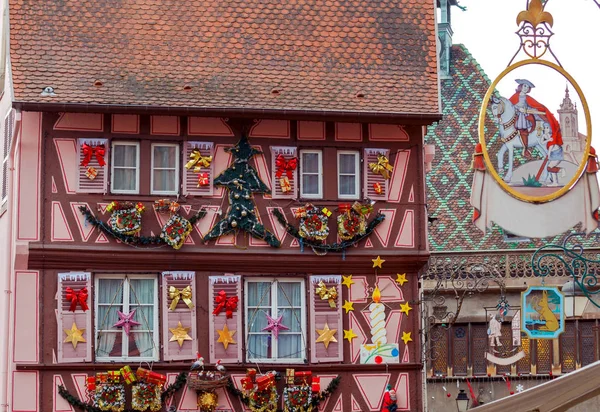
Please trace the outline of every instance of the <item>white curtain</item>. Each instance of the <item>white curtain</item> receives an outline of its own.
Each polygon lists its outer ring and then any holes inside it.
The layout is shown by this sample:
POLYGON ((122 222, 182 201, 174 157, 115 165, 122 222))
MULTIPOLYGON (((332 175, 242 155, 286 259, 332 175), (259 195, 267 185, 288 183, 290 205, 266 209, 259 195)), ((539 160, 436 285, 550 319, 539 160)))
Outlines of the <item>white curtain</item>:
POLYGON ((342 195, 356 195, 356 181, 357 177, 356 164, 356 155, 350 154, 341 153, 339 156, 339 193, 342 195))
POLYGON ((137 146, 131 145, 121 145, 113 145, 113 159, 114 165, 113 188, 116 190, 135 190, 136 188, 137 151, 137 146))
POLYGON ((176 148, 173 146, 154 146, 153 149, 154 168, 153 173, 153 190, 158 191, 176 191, 175 183, 176 167, 176 148))
POLYGON ((118 320, 117 310, 122 310, 123 296, 123 279, 100 279, 98 283, 98 290, 96 291, 98 304, 97 309, 97 320, 98 324, 96 328, 98 332, 98 336, 96 350, 96 356, 100 357, 117 356, 122 356, 120 344, 115 346, 116 339, 122 332, 113 326, 118 320))
POLYGON ((280 331, 278 342, 278 358, 299 358, 303 356, 302 326, 301 307, 301 284, 298 282, 277 282, 278 288, 277 295, 279 312, 277 316, 283 315, 282 322, 289 330, 280 331))
POLYGON ((249 334, 248 341, 248 358, 270 358, 272 349, 271 346, 271 334, 267 332, 262 332, 262 329, 267 326, 267 322, 265 314, 271 314, 271 282, 250 282, 248 285, 248 299, 247 303, 248 309, 249 334))
POLYGON ((129 311, 136 309, 134 320, 142 324, 133 328, 129 338, 129 356, 152 357, 154 345, 153 339, 154 329, 154 279, 131 279, 129 283, 130 285, 130 295, 129 299, 130 305, 129 311), (136 348, 132 348, 131 343, 132 337, 136 348))

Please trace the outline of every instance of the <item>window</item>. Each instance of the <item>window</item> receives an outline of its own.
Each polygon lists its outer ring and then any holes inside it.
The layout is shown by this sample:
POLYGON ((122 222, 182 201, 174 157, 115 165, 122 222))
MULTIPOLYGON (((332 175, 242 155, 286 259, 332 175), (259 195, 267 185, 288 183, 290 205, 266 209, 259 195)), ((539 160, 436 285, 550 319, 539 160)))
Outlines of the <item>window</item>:
POLYGON ((151 194, 172 195, 178 193, 179 181, 179 146, 176 144, 152 144, 152 159, 151 194))
POLYGON ((246 306, 245 310, 247 339, 247 360, 251 362, 260 361, 294 363, 303 363, 306 358, 306 337, 304 331, 304 325, 306 325, 306 311, 304 281, 295 279, 260 279, 246 279, 246 306), (281 317, 281 324, 289 329, 280 328, 278 339, 273 339, 271 330, 262 330, 268 326, 267 315, 274 319, 281 317))
POLYGON ((105 361, 158 360, 158 322, 157 305, 158 299, 156 278, 152 276, 134 275, 125 276, 119 275, 96 276, 95 312, 96 316, 95 343, 96 361, 105 361), (115 327, 114 325, 122 318, 117 311, 119 311, 126 316, 131 314, 135 309, 135 314, 130 318, 140 325, 131 326, 128 335, 125 327, 115 327))
POLYGON ((112 147, 112 179, 111 190, 113 193, 136 194, 139 192, 139 143, 131 142, 113 142, 112 147))
POLYGON ((300 168, 301 176, 301 197, 319 199, 323 197, 322 166, 322 152, 319 150, 304 150, 300 152, 301 162, 300 168))
POLYGON ((338 151, 337 155, 338 157, 338 197, 346 199, 359 199, 359 153, 354 151, 338 151))

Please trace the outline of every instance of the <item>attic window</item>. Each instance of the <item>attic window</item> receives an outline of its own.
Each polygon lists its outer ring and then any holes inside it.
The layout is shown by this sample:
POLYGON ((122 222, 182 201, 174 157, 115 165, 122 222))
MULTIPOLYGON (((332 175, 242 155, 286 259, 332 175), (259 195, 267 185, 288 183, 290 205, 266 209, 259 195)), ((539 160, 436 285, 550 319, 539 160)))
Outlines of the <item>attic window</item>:
POLYGON ((103 86, 103 82, 100 80, 95 80, 94 84, 93 82, 94 86, 99 87, 103 86))
POLYGON ((45 87, 41 93, 40 96, 45 97, 54 97, 56 96, 56 92, 55 94, 53 87, 47 86, 49 87, 45 87))
POLYGON ((281 91, 281 89, 276 87, 271 90, 271 94, 272 96, 276 96, 280 95, 281 91))

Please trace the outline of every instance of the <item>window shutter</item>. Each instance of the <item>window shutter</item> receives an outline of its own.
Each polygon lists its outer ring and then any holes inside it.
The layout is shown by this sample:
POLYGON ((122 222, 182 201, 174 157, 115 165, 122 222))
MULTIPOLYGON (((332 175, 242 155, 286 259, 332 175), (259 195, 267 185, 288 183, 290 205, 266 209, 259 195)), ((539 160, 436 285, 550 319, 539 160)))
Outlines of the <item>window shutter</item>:
POLYGON ((341 276, 337 275, 329 276, 310 276, 310 300, 312 304, 308 307, 312 307, 310 327, 311 363, 335 362, 339 362, 343 361, 343 345, 344 339, 342 319, 342 299, 341 276), (328 300, 321 299, 316 292, 316 288, 320 281, 323 281, 327 288, 335 287, 337 290, 337 297, 335 301, 335 308, 331 307, 328 300), (336 329, 337 331, 334 336, 338 342, 330 342, 327 348, 321 342, 315 343, 319 335, 317 329, 322 330, 326 323, 330 329, 336 329))
POLYGON ((91 344, 94 336, 90 308, 92 307, 91 296, 91 274, 87 272, 58 273, 57 312, 58 334, 57 350, 59 363, 76 362, 92 362, 91 349, 91 344), (88 309, 84 311, 78 300, 74 312, 70 310, 72 303, 71 299, 67 299, 67 288, 71 288, 74 293, 80 293, 86 287, 88 294, 86 302, 88 309), (68 335, 63 330, 70 330, 75 322, 77 329, 85 329, 82 335, 86 342, 78 342, 75 349, 71 342, 64 342, 68 335))
POLYGON ((0 202, 4 202, 7 197, 8 193, 8 161, 11 142, 13 131, 15 114, 15 110, 11 109, 5 118, 4 122, 3 133, 3 140, 2 163, 2 176, 1 189, 0 202))
POLYGON ((209 196, 213 195, 213 187, 214 167, 213 163, 214 159, 214 152, 213 143, 211 142, 187 141, 189 142, 185 142, 185 148, 183 151, 183 195, 205 196, 209 196), (202 167, 201 168, 200 172, 194 172, 194 166, 189 169, 185 168, 185 166, 190 160, 190 155, 194 149, 198 150, 202 156, 211 156, 213 160, 208 168, 202 167), (208 185, 198 187, 199 174, 206 173, 208 178, 208 185))
POLYGON ((271 171, 273 185, 272 196, 273 199, 293 199, 297 198, 298 180, 298 163, 291 173, 293 177, 289 177, 285 171, 282 176, 288 177, 291 191, 287 192, 284 192, 280 184, 280 178, 277 177, 277 168, 276 161, 278 156, 282 155, 287 163, 288 162, 297 157, 297 147, 288 147, 279 146, 275 147, 271 147, 271 171))
POLYGON ((210 283, 208 296, 209 302, 209 320, 210 362, 214 364, 217 360, 221 359, 223 363, 238 363, 242 361, 242 346, 244 335, 241 321, 243 313, 241 290, 241 277, 238 275, 230 275, 226 274, 222 276, 209 276, 210 283), (238 297, 237 309, 232 314, 232 318, 227 319, 226 314, 224 309, 217 315, 212 314, 216 307, 215 299, 219 294, 220 291, 224 291, 227 298, 238 297), (221 342, 217 342, 219 338, 218 330, 222 330, 226 324, 236 344, 229 343, 227 350, 221 342), (235 334, 231 331, 235 330, 235 334))
POLYGON ((387 200, 388 194, 388 185, 389 179, 385 179, 382 175, 374 173, 369 166, 370 163, 377 163, 378 154, 383 154, 389 159, 390 149, 368 149, 364 149, 364 189, 365 197, 375 200, 387 200), (380 183, 382 190, 381 194, 376 193, 375 186, 376 183, 380 183))
POLYGON ((163 354, 164 360, 180 360, 195 359, 197 350, 197 334, 196 307, 197 303, 195 291, 195 272, 163 272, 162 277, 162 292, 164 297, 162 307, 163 331, 163 354), (169 328, 177 328, 180 321, 183 328, 191 328, 187 333, 193 340, 185 340, 180 348, 178 341, 170 341, 172 334, 169 328), (185 293, 188 286, 190 288, 192 309, 189 307, 181 293, 177 293, 179 300, 175 305, 174 310, 170 310, 173 302, 170 291, 171 286, 176 289, 185 293))
POLYGON ((79 163, 77 177, 77 191, 83 193, 106 193, 107 191, 109 154, 108 139, 78 139, 78 157, 79 163), (86 167, 82 165, 85 157, 83 149, 84 144, 94 148, 104 146, 104 157, 105 166, 100 166, 97 156, 93 153, 86 167), (96 169, 97 175, 93 180, 87 177, 86 173, 90 167, 96 169))

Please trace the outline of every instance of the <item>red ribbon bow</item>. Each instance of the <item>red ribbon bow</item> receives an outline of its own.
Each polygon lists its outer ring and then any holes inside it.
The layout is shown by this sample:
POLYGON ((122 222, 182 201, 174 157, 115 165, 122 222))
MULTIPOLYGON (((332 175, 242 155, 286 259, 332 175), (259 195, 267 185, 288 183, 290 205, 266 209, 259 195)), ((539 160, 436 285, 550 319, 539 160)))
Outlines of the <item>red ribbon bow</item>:
POLYGON ((280 178, 283 174, 285 172, 289 180, 293 177, 293 172, 297 167, 298 159, 295 157, 287 161, 283 155, 279 154, 276 159, 276 165, 277 169, 276 174, 276 178, 280 178))
POLYGON ((237 309, 238 300, 239 300, 237 296, 227 298, 226 292, 222 289, 215 298, 215 302, 217 305, 213 311, 213 315, 219 315, 223 309, 225 309, 227 318, 231 319, 233 315, 233 311, 237 309))
POLYGON ((66 299, 71 300, 71 304, 69 310, 75 312, 77 304, 78 302, 84 312, 89 309, 87 302, 88 292, 86 287, 82 288, 80 291, 76 292, 71 288, 67 286, 66 291, 66 299))
POLYGON ((106 164, 104 157, 106 151, 104 145, 100 145, 93 147, 83 143, 82 147, 84 158, 81 163, 81 166, 87 167, 93 155, 95 155, 96 159, 97 159, 100 166, 105 166, 106 164))

